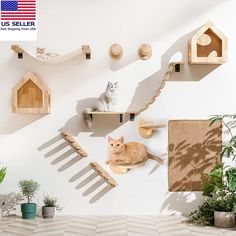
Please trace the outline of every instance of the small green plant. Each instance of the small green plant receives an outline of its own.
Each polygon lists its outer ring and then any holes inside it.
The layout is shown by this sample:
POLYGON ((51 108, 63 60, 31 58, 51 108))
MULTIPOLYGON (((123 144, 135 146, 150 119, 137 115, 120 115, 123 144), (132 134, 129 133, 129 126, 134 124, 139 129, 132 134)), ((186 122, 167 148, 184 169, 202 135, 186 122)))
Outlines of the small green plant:
POLYGON ((31 179, 32 180, 21 180, 18 184, 18 185, 21 189, 21 192, 24 197, 26 197, 28 203, 29 203, 33 200, 32 199, 38 190, 40 185, 39 184, 39 183, 31 179))
POLYGON ((207 198, 205 202, 202 205, 197 208, 199 209, 195 211, 190 214, 187 220, 187 223, 196 224, 204 226, 212 226, 214 223, 214 202, 211 198, 207 198))
POLYGON ((214 209, 215 211, 228 212, 232 212, 232 211, 236 212, 236 197, 234 192, 227 190, 217 190, 215 194, 212 199, 214 203, 213 204, 214 209))
POLYGON ((2 183, 6 175, 7 168, 6 167, 2 167, 0 170, 0 183, 2 183))
POLYGON ((46 207, 53 207, 58 210, 62 209, 61 208, 59 204, 56 202, 58 202, 57 198, 49 196, 50 195, 46 195, 43 200, 45 208, 46 207))

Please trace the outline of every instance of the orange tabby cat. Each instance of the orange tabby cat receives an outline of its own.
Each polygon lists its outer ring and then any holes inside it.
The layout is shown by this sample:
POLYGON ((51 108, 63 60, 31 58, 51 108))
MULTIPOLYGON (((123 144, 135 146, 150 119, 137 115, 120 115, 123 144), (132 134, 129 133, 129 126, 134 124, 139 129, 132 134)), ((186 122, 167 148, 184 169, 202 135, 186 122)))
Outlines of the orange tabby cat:
POLYGON ((149 159, 152 159, 157 161, 161 163, 163 163, 163 161, 160 157, 154 156, 148 153, 145 145, 137 142, 131 142, 124 144, 124 137, 122 137, 118 139, 114 139, 109 136, 108 139, 109 156, 109 160, 105 163, 110 164, 115 164, 113 165, 122 164, 129 164, 131 165, 139 163, 145 162, 149 159))

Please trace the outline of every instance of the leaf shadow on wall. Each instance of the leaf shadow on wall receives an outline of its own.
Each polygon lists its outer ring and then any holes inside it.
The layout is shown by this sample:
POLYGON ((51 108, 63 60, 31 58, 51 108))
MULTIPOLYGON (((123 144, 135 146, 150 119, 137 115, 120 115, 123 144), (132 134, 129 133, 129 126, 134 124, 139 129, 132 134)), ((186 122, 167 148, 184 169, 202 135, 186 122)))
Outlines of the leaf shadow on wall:
POLYGON ((63 127, 58 130, 60 132, 68 132, 74 136, 76 136, 81 132, 89 132, 93 133, 89 136, 96 137, 103 137, 105 136, 119 127, 128 121, 128 117, 124 115, 124 121, 120 124, 119 115, 94 115, 93 117, 93 121, 91 129, 87 127, 84 122, 82 112, 87 108, 93 108, 96 102, 97 98, 87 98, 85 99, 78 100, 76 110, 77 114, 68 120, 63 127))
POLYGON ((170 191, 200 191, 202 184, 205 180, 204 172, 210 168, 212 168, 219 162, 219 158, 222 144, 221 139, 222 130, 217 127, 208 131, 203 142, 199 143, 190 143, 186 140, 180 140, 177 145, 173 143, 169 144, 169 174, 174 173, 168 180, 172 180, 169 184, 170 191))
POLYGON ((16 206, 18 206, 24 199, 24 198, 21 194, 12 192, 13 193, 4 194, 0 194, 0 209, 2 210, 2 214, 6 216, 11 214, 10 213, 10 212, 15 210, 16 206))
MULTIPOLYGON (((127 110, 130 111, 137 111, 144 108, 152 99, 157 93, 160 87, 162 81, 167 78, 168 72, 169 63, 171 63, 174 55, 181 53, 182 57, 182 61, 188 62, 188 49, 187 47, 189 39, 200 29, 198 28, 189 33, 184 35, 175 42, 161 57, 161 69, 148 77, 144 80, 140 82, 130 103, 127 110)), ((173 72, 171 73, 169 81, 199 81, 202 79, 218 67, 220 65, 192 65, 185 63, 184 68, 181 72, 173 72)))
POLYGON ((180 211, 184 208, 189 209, 186 206, 191 204, 191 209, 194 205, 194 202, 199 203, 199 200, 202 194, 201 189, 205 179, 204 173, 208 172, 212 168, 219 162, 219 157, 220 155, 222 142, 220 141, 222 133, 218 126, 217 128, 212 129, 206 133, 204 141, 200 143, 191 144, 185 140, 180 140, 178 144, 169 143, 169 191, 161 209, 163 211, 169 210, 180 211), (188 196, 193 195, 195 196, 195 200, 188 202, 188 196))

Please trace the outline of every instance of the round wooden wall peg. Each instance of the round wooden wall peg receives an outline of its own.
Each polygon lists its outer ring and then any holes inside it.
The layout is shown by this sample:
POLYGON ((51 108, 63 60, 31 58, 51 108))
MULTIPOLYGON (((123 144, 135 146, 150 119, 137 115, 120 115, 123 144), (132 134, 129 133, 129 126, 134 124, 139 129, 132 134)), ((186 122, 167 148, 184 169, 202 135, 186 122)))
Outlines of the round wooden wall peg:
POLYGON ((145 60, 149 59, 152 55, 152 48, 150 44, 142 44, 139 48, 138 50, 138 54, 140 58, 140 59, 145 60))
POLYGON ((116 44, 114 44, 110 47, 109 52, 110 56, 114 59, 117 60, 121 58, 123 54, 123 50, 121 46, 122 45, 116 44))

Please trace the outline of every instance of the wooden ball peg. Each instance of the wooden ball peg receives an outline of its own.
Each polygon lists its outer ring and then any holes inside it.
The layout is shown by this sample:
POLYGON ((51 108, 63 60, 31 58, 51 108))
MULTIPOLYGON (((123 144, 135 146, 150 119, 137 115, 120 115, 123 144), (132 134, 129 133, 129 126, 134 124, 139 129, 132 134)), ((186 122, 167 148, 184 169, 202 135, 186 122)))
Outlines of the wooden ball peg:
POLYGON ((138 50, 138 54, 140 58, 140 59, 145 60, 149 59, 152 55, 152 48, 150 44, 142 44, 139 48, 138 50))
POLYGON ((117 60, 121 58, 123 54, 123 50, 121 46, 122 45, 116 44, 114 44, 110 47, 109 52, 109 53, 112 58, 117 60))

